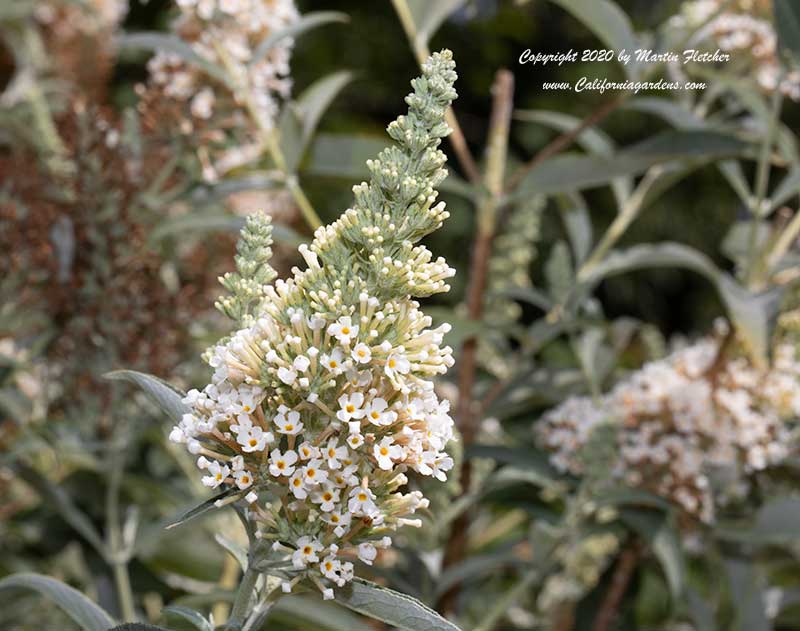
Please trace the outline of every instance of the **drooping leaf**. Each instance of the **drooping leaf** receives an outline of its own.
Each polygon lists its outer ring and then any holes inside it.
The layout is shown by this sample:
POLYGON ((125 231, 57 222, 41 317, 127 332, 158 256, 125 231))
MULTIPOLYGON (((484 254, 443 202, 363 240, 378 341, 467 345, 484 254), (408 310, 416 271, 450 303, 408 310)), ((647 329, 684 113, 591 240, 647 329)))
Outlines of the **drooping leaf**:
POLYGON ((162 610, 162 614, 169 621, 169 617, 176 617, 190 624, 199 631, 214 631, 214 626, 201 614, 197 611, 181 606, 173 606, 166 607, 162 610))
MULTIPOLYGON (((227 232, 238 233, 244 225, 245 218, 225 213, 200 213, 195 212, 173 217, 168 217, 159 222, 148 238, 154 243, 170 237, 184 235, 188 233, 218 232, 227 232)), ((295 247, 303 243, 303 238, 294 230, 284 225, 277 223, 272 225, 272 235, 275 242, 295 247)))
POLYGON ((558 241, 554 246, 545 266, 545 275, 548 286, 548 291, 552 299, 556 302, 560 302, 568 295, 574 284, 574 280, 572 260, 566 243, 562 241, 558 241))
POLYGON ((281 143, 289 174, 295 172, 305 152, 322 115, 336 96, 352 79, 352 73, 345 71, 339 71, 331 74, 318 80, 310 86, 298 97, 297 101, 286 106, 281 117, 280 134, 281 143))
POLYGON ((140 32, 120 35, 117 39, 117 44, 121 50, 130 50, 141 49, 156 52, 165 52, 177 55, 186 63, 201 70, 213 78, 230 87, 230 80, 225 70, 201 56, 186 42, 176 35, 154 32, 140 32))
POLYGON ((185 394, 162 379, 151 375, 131 370, 119 370, 105 374, 105 379, 127 381, 136 385, 143 390, 148 397, 174 422, 180 421, 183 415, 190 412, 189 408, 181 402, 185 394))
POLYGON ((442 23, 453 13, 466 4, 466 0, 439 0, 432 2, 429 0, 407 0, 414 22, 417 32, 417 39, 420 44, 427 45, 442 23))
MULTIPOLYGON (((579 193, 559 196, 558 201, 559 211, 571 245, 576 265, 580 265, 586 258, 591 248, 593 231, 588 209, 585 201, 579 193)), ((618 201, 622 201, 624 197, 618 197, 618 201)))
POLYGON ((363 620, 335 602, 330 602, 304 595, 287 595, 279 599, 271 611, 269 620, 276 624, 282 623, 291 628, 313 629, 317 631, 372 631, 372 627, 363 620))
POLYGON ((183 513, 166 525, 166 529, 172 529, 184 524, 189 521, 217 508, 216 502, 226 499, 236 494, 241 492, 238 488, 232 487, 204 501, 193 508, 183 513))
POLYGON ((754 361, 761 364, 766 361, 782 295, 784 290, 778 287, 755 293, 748 290, 735 281, 731 276, 718 268, 707 256, 696 250, 681 244, 664 242, 659 244, 633 246, 627 250, 612 252, 582 280, 585 284, 581 290, 586 290, 604 278, 617 274, 638 269, 665 267, 685 268, 703 275, 716 287, 733 323, 736 327, 754 361))
POLYGON ((73 502, 69 494, 60 486, 53 483, 33 468, 21 461, 17 461, 13 466, 19 477, 34 488, 40 495, 47 505, 57 511, 59 515, 102 555, 105 554, 106 545, 103 539, 88 516, 73 502))
MULTIPOLYGON (((595 35, 605 46, 618 52, 624 49, 629 53, 633 53, 639 47, 637 38, 627 14, 616 4, 610 0, 593 0, 589 2, 582 0, 550 0, 570 13, 595 35)), ((623 68, 628 76, 635 76, 638 70, 638 64, 632 59, 623 68)))
POLYGON ((444 618, 435 611, 412 597, 358 578, 334 592, 337 602, 354 611, 374 619, 379 620, 405 631, 459 631, 458 627, 444 618))
POLYGON ((248 562, 247 547, 219 533, 215 533, 214 538, 220 546, 221 546, 236 559, 243 571, 247 570, 248 562))
POLYGON ((16 590, 30 590, 35 591, 54 603, 70 617, 84 631, 106 631, 117 624, 112 617, 96 604, 77 590, 51 577, 32 573, 21 573, 8 576, 0 580, 0 593, 16 590))
MULTIPOLYGON (((582 119, 563 113, 544 110, 519 110, 514 113, 514 117, 518 120, 544 125, 563 133, 570 132, 581 124, 582 119)), ((576 143, 583 148, 590 154, 600 156, 610 156, 616 152, 616 145, 610 137, 597 127, 590 127, 579 134, 576 139, 576 143)), ((619 206, 630 196, 633 181, 628 177, 620 177, 611 181, 611 185, 619 206)))
POLYGON ((736 631, 772 631, 772 626, 767 618, 763 604, 763 586, 754 563, 750 559, 728 558, 725 562, 725 568, 727 572, 732 596, 731 601, 736 613, 736 625, 732 628, 736 631))
POLYGON ((349 21, 349 16, 345 13, 334 11, 320 11, 303 14, 300 19, 286 27, 271 33, 259 44, 254 53, 250 63, 252 65, 259 63, 268 53, 273 48, 284 39, 288 37, 294 38, 316 27, 332 23, 344 23, 349 21))
POLYGON ((733 136, 719 132, 700 130, 673 130, 658 134, 652 138, 623 149, 609 156, 593 156, 570 154, 559 155, 544 161, 525 175, 514 193, 510 195, 510 199, 523 198, 532 194, 549 194, 579 190, 603 185, 618 178, 640 174, 652 166, 678 161, 688 166, 697 167, 710 160, 745 155, 753 146, 733 136))
POLYGON ((675 521, 670 512, 657 511, 649 509, 645 510, 637 510, 628 508, 621 512, 623 521, 633 528, 645 542, 658 560, 667 581, 674 602, 681 602, 686 586, 686 561, 680 537, 675 521))

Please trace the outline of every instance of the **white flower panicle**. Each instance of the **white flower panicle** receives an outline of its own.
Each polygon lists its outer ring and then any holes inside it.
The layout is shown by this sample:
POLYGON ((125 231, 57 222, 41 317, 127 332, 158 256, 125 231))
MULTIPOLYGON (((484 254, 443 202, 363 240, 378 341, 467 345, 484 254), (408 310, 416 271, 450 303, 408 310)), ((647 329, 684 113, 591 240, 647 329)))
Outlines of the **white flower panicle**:
POLYGON ((723 51, 735 54, 728 65, 738 68, 745 57, 752 66, 752 73, 757 84, 764 92, 774 92, 777 88, 786 96, 795 101, 800 101, 800 70, 789 70, 782 74, 777 35, 772 24, 770 3, 766 0, 741 0, 731 3, 726 0, 693 0, 684 4, 679 14, 672 19, 672 24, 678 28, 693 29, 700 27, 693 39, 693 43, 709 42, 723 51))
POLYGON ((178 103, 185 111, 180 130, 186 134, 195 134, 198 129, 208 132, 206 140, 223 145, 227 135, 234 135, 237 147, 214 156, 216 162, 205 164, 205 179, 213 180, 223 173, 251 160, 260 154, 258 137, 261 129, 273 128, 281 101, 289 97, 292 86, 289 65, 293 43, 292 37, 281 38, 265 50, 260 47, 269 37, 295 23, 300 17, 293 0, 176 0, 180 12, 172 28, 209 67, 187 63, 178 53, 160 50, 149 62, 150 87, 139 90, 156 92, 178 103), (243 135, 236 133, 244 129, 247 133, 243 135))
POLYGON ((616 428, 617 457, 613 475, 627 484, 654 492, 674 502, 688 514, 707 522, 713 521, 715 508, 724 503, 722 494, 714 494, 714 471, 731 473, 740 487, 747 488, 747 475, 778 464, 788 456, 789 431, 784 422, 800 415, 800 365, 793 346, 785 343, 777 346, 772 368, 760 370, 742 356, 720 359, 719 340, 707 338, 676 352, 668 358, 650 363, 621 382, 608 394, 596 400, 586 397, 572 397, 544 416, 535 428, 541 443, 552 452, 551 462, 559 470, 577 475, 585 473, 580 451, 597 428, 609 424, 616 428))
POLYGON ((450 51, 434 54, 423 67, 423 76, 412 81, 414 92, 407 99, 410 111, 388 127, 397 144, 370 163, 373 180, 355 187, 356 203, 338 221, 317 231, 312 245, 299 247, 308 269, 293 269, 293 278, 263 287, 265 299, 243 328, 211 350, 209 362, 215 370, 210 386, 189 392, 184 402, 192 409, 171 432, 171 439, 186 444, 206 474, 202 481, 211 488, 224 487, 245 497, 261 538, 274 540, 273 553, 285 561, 286 590, 303 577, 314 581, 328 597, 353 576, 353 559, 372 564, 377 549, 391 544, 390 534, 402 525, 420 526, 412 514, 429 504, 419 491, 403 492, 409 471, 443 480, 454 462, 444 450, 454 431, 448 403, 437 399, 432 380, 453 365, 452 349, 442 344, 449 325, 435 327, 413 298, 449 290, 445 281, 454 271, 415 242, 440 226, 447 215, 433 188, 445 178, 445 155, 437 148, 449 129, 443 122, 446 109, 456 95, 453 85, 456 76, 450 51))

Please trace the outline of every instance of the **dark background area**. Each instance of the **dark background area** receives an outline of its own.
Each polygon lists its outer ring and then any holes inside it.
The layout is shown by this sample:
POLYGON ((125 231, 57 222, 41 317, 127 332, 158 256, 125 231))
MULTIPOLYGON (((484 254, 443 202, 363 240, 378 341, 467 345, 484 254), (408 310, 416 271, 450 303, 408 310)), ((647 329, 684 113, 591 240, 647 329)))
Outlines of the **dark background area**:
MULTIPOLYGON (((584 117, 612 98, 613 94, 545 92, 540 89, 543 81, 573 80, 583 75, 622 79, 621 69, 614 63, 535 66, 518 64, 519 54, 527 48, 545 53, 603 47, 576 19, 552 3, 539 0, 524 2, 476 0, 445 23, 431 42, 431 49, 451 48, 458 64, 459 79, 456 112, 473 153, 481 160, 490 105, 490 88, 496 69, 506 67, 515 74, 515 106, 520 109, 547 109, 584 117)), ((324 118, 319 131, 379 134, 405 107, 402 100, 418 70, 390 2, 303 0, 298 2, 301 13, 334 9, 350 14, 350 23, 324 26, 302 36, 293 52, 292 71, 296 94, 317 79, 337 70, 350 69, 357 77, 339 96, 324 118)), ((718 248, 734 218, 745 216, 743 207, 714 167, 697 170, 648 208, 620 241, 620 247, 636 243, 679 239, 713 257, 721 265, 730 267, 718 248)), ((704 280, 686 271, 670 269, 633 273, 605 281, 598 293, 609 316, 628 315, 650 321, 667 333, 704 331, 721 310, 716 294, 704 280)), ((444 195, 452 216, 445 228, 433 237, 432 249, 444 255, 459 273, 445 301, 457 302, 463 295, 472 229, 472 208, 460 198, 444 195)), ((620 108, 601 124, 620 146, 637 142, 666 127, 660 120, 620 108)), ((350 182, 316 180, 303 182, 324 220, 333 220, 351 202, 350 182)), ((680 2, 631 0, 618 3, 633 20, 636 31, 651 31, 679 9, 680 2)), ((512 153, 517 163, 528 160, 555 135, 541 126, 516 121, 512 129, 512 153)), ((133 1, 125 27, 129 30, 163 29, 169 20, 169 0, 133 1)), ((611 193, 605 188, 585 191, 597 239, 616 213, 611 193)), ((142 64, 125 62, 117 68, 118 102, 129 102, 132 85, 146 77, 142 64)), ((534 279, 541 278, 541 267, 561 229, 555 213, 547 213, 540 256, 532 271, 534 279)), ((786 106, 798 121, 796 104, 786 106)), ((459 171, 451 155, 450 168, 459 171)))

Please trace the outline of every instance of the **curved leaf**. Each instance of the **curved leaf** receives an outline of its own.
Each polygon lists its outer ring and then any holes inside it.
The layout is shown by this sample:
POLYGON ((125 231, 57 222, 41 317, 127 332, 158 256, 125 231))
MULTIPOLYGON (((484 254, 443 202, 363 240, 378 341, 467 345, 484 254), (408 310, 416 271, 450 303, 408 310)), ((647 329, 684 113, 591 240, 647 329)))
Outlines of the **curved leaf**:
POLYGON ((201 56, 186 42, 176 35, 155 32, 126 33, 117 38, 117 45, 122 49, 142 49, 154 52, 165 52, 177 55, 186 63, 196 67, 215 79, 230 87, 229 78, 224 70, 201 56))
POLYGON ((163 609, 162 615, 166 617, 177 617, 190 624, 199 631, 214 631, 214 626, 204 617, 197 611, 181 606, 168 606, 163 609))
POLYGON ((458 627, 444 618, 439 614, 414 598, 364 580, 356 578, 344 588, 335 590, 336 601, 348 608, 361 614, 387 623, 405 631, 460 631, 458 627))
POLYGON ((88 598, 74 588, 48 576, 31 573, 19 573, 0 579, 0 592, 21 589, 32 590, 39 593, 55 603, 77 624, 85 631, 106 631, 117 624, 110 615, 88 598))
POLYGON ((120 370, 107 373, 103 377, 112 380, 128 381, 140 387, 151 400, 155 403, 175 422, 181 420, 182 416, 190 411, 182 402, 185 394, 162 379, 151 375, 131 370, 120 370))
POLYGON ((300 19, 285 28, 277 30, 262 41, 257 48, 250 63, 251 65, 259 63, 268 53, 270 49, 274 47, 282 40, 288 37, 295 37, 321 25, 338 22, 343 23, 349 21, 349 16, 345 13, 334 11, 318 11, 304 14, 300 19))
POLYGON ((771 339, 784 289, 779 287, 756 293, 751 292, 739 284, 728 274, 719 269, 706 255, 690 247, 676 243, 666 242, 658 244, 634 246, 624 251, 612 252, 583 279, 585 284, 581 290, 589 289, 606 277, 636 269, 660 267, 673 267, 689 269, 703 275, 716 287, 733 323, 742 337, 754 361, 763 364, 768 356, 771 339))
POLYGON ((466 0, 438 0, 434 2, 427 0, 407 0, 414 22, 417 31, 416 35, 418 42, 427 46, 433 36, 445 20, 454 12, 466 4, 466 0))
MULTIPOLYGON (((639 46, 631 23, 626 13, 616 4, 610 0, 593 0, 589 3, 585 0, 550 0, 573 15, 577 19, 583 23, 585 27, 595 34, 602 43, 609 48, 614 49, 617 53, 624 49, 629 53, 633 53, 639 46)), ((634 59, 622 67, 628 76, 636 76, 638 69, 638 65, 634 59)))
POLYGON ((317 80, 298 97, 297 101, 284 108, 281 118, 280 131, 280 139, 288 170, 291 174, 295 171, 307 148, 322 115, 336 96, 352 79, 353 75, 347 71, 339 71, 317 80))

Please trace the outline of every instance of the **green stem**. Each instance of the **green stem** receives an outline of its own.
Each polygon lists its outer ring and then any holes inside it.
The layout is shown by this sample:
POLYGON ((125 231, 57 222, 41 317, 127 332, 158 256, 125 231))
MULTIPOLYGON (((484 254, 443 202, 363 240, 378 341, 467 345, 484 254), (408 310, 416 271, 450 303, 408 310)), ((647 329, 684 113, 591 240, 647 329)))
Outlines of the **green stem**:
POLYGON ((760 220, 765 217, 765 201, 767 196, 771 166, 770 157, 778 125, 782 103, 782 94, 779 87, 783 79, 783 72, 778 77, 777 86, 772 96, 770 116, 767 131, 762 143, 757 165, 754 188, 754 197, 751 209, 752 219, 750 229, 748 249, 748 262, 746 276, 748 286, 753 287, 757 286, 761 281, 760 274, 763 270, 760 264, 762 259, 758 250, 758 231, 760 220))
POLYGON ((487 614, 475 628, 474 626, 474 631, 492 631, 496 625, 507 613, 510 607, 524 594, 539 581, 541 574, 540 568, 533 568, 526 573, 518 583, 504 594, 489 611, 487 614))
POLYGON ((109 448, 109 459, 110 475, 106 495, 106 510, 107 546, 106 557, 112 568, 121 614, 124 621, 136 621, 133 592, 128 569, 129 552, 126 548, 122 539, 119 511, 119 491, 121 483, 124 465, 123 449, 115 445, 109 448))
MULTIPOLYGON (((264 144, 278 170, 284 174, 286 186, 300 210, 305 221, 312 230, 319 228, 322 223, 312 204, 300 186, 296 174, 288 172, 286 160, 278 141, 276 129, 267 126, 259 114, 254 102, 252 93, 248 86, 238 85, 236 90, 252 120, 258 129, 264 144)), ((229 75, 235 78, 231 58, 219 43, 215 42, 215 49, 229 75)))
POLYGON ((606 254, 617 242, 636 218, 641 210, 647 195, 652 187, 665 170, 663 166, 657 165, 648 170, 617 216, 607 230, 598 244, 577 272, 577 280, 582 281, 587 279, 595 267, 602 261, 606 254))
POLYGON ((799 209, 780 235, 766 258, 766 271, 771 271, 789 249, 800 234, 800 211, 799 209))
POLYGON ((257 581, 260 573, 251 566, 245 571, 237 593, 225 631, 242 631, 244 624, 250 613, 250 605, 257 581))

